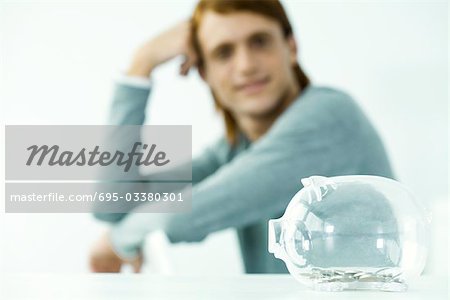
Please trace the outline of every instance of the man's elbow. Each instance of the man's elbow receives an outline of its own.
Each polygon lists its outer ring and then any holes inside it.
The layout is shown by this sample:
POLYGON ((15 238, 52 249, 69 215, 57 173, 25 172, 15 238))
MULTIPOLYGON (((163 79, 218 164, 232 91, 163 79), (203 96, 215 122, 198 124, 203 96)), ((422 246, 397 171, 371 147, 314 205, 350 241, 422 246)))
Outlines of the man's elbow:
POLYGON ((111 223, 116 223, 120 221, 125 217, 126 213, 110 213, 94 212, 93 214, 94 218, 100 221, 111 223))

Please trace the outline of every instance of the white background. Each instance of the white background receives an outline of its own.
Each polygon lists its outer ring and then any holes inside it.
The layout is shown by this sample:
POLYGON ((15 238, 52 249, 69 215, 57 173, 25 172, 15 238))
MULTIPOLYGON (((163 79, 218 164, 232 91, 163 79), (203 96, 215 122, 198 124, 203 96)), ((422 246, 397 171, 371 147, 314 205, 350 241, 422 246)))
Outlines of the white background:
MULTIPOLYGON (((363 2, 347 1, 292 1, 283 1, 291 20, 298 39, 301 64, 314 83, 342 88, 355 97, 374 123, 384 140, 397 175, 435 214, 435 236, 433 253, 440 256, 434 259, 434 269, 442 271, 442 260, 448 251, 442 238, 448 236, 447 218, 448 176, 448 3, 444 1, 367 1, 363 2)), ((0 1, 1 114, 2 124, 101 124, 105 123, 115 75, 125 68, 135 48, 145 40, 176 22, 189 16, 196 1, 98 1, 0 1)), ((90 245, 105 227, 87 214, 1 214, 1 270, 8 272, 87 272, 87 255, 90 245)), ((193 152, 197 153, 222 133, 222 122, 214 110, 208 90, 195 73, 184 79, 177 76, 179 59, 154 71, 154 88, 148 113, 148 122, 156 124, 193 124, 193 152)), ((229 230, 211 236, 203 244, 171 246, 167 251, 168 261, 174 273, 201 274, 218 271, 227 274, 242 272, 235 234, 229 230)), ((4 150, 2 146, 1 161, 4 170, 4 150)), ((4 193, 2 184, 0 188, 2 202, 4 193)), ((0 135, 3 146, 4 130, 0 135)))

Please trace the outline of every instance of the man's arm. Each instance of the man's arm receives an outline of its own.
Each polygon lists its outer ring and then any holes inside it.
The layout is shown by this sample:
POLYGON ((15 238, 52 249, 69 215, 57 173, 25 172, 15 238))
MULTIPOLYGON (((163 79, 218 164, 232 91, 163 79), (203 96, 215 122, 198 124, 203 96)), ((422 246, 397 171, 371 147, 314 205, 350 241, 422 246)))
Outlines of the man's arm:
POLYGON ((193 202, 191 212, 182 214, 163 214, 152 216, 140 213, 129 214, 121 223, 113 227, 111 233, 111 240, 115 249, 122 257, 131 258, 136 255, 146 234, 151 231, 162 228, 172 242, 187 241, 199 241, 210 233, 229 227, 240 227, 273 217, 283 211, 294 194, 301 188, 300 179, 313 175, 323 175, 328 176, 350 174, 354 173, 360 156, 358 149, 358 118, 353 117, 360 113, 349 97, 343 94, 325 91, 315 93, 306 91, 304 96, 275 123, 268 133, 257 141, 245 152, 194 187, 192 192, 193 202))
MULTIPOLYGON (((154 68, 163 63, 171 59, 180 55, 185 55, 185 60, 180 67, 180 75, 187 75, 191 67, 195 65, 196 61, 196 56, 189 43, 190 37, 190 23, 186 21, 180 23, 143 44, 136 52, 134 56, 131 64, 125 75, 129 78, 132 78, 134 82, 139 81, 139 86, 122 85, 117 87, 115 95, 115 99, 111 111, 110 124, 119 125, 139 125, 143 124, 145 117, 144 113, 146 106, 148 96, 150 91, 149 87, 145 84, 154 68)), ((113 252, 107 235, 103 235, 93 246, 90 256, 91 271, 100 272, 110 271, 117 272, 124 261, 113 252)), ((203 155, 202 159, 193 162, 193 180, 198 180, 211 174, 216 168, 207 155, 203 155)), ((110 222, 119 222, 127 213, 118 214, 106 213, 96 214, 97 217, 110 222)), ((142 261, 138 259, 132 262, 137 272, 142 261)), ((136 168, 133 172, 137 172, 136 168)))
MULTIPOLYGON (((226 141, 222 138, 209 148, 205 149, 201 155, 189 162, 166 171, 150 175, 140 176, 138 167, 132 166, 128 172, 127 178, 140 178, 134 183, 128 183, 123 185, 125 192, 144 192, 148 193, 169 192, 175 192, 168 189, 168 184, 152 181, 153 178, 179 178, 178 174, 186 174, 186 168, 192 169, 192 184, 195 185, 213 173, 219 168, 223 161, 219 156, 224 156, 222 152, 226 151, 226 141)), ((142 125, 145 120, 145 111, 148 99, 151 92, 150 86, 138 86, 120 82, 116 86, 110 113, 109 124, 116 125, 142 125)), ((112 223, 118 222, 126 215, 128 211, 142 204, 142 202, 132 202, 126 203, 126 207, 121 208, 119 213, 108 213, 102 212, 102 205, 111 205, 110 203, 100 204, 96 206, 94 215, 97 219, 112 223)), ((115 149, 129 150, 131 145, 140 140, 139 131, 137 130, 125 131, 117 130, 109 143, 114 143, 115 149)), ((189 185, 191 183, 179 184, 179 188, 189 185)), ((122 187, 112 182, 112 186, 117 187, 122 187)))
MULTIPOLYGON (((145 118, 145 112, 151 89, 149 77, 155 68, 177 56, 183 55, 186 59, 180 67, 180 75, 187 75, 188 71, 196 63, 196 56, 190 44, 190 25, 189 21, 184 21, 151 39, 138 48, 133 57, 132 62, 125 74, 120 79, 116 86, 108 120, 108 124, 115 125, 143 125, 145 118)), ((213 173, 222 164, 217 158, 215 149, 206 149, 203 154, 192 161, 192 183, 194 184, 213 173)), ((127 149, 141 138, 138 131, 118 131, 109 137, 109 142, 117 149, 123 148, 127 149)), ((126 215, 127 211, 141 204, 141 202, 135 202, 119 208, 120 213, 102 213, 102 203, 93 208, 97 211, 94 215, 101 220, 113 223, 119 221, 126 215)), ((133 186, 129 183, 127 188, 135 191, 150 192, 156 192, 160 191, 169 192, 166 185, 154 182, 150 185, 137 184, 133 186)), ((169 170, 164 178, 177 178, 176 174, 186 169, 191 163, 186 164, 169 170)), ((138 168, 132 168, 128 173, 127 178, 139 178, 143 180, 151 181, 151 176, 140 177, 138 168)), ((111 178, 109 173, 105 178, 111 178)), ((217 143, 224 143, 224 140, 217 143)), ((218 145, 214 146, 223 148, 218 145)))

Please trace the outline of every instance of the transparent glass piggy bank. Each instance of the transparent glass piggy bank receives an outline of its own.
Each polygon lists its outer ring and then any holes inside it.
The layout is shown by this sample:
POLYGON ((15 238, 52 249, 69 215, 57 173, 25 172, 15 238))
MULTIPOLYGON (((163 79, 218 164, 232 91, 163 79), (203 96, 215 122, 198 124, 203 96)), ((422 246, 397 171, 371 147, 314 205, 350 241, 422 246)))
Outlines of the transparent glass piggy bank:
POLYGON ((302 180, 303 188, 293 197, 282 218, 269 221, 269 252, 284 261, 290 273, 300 282, 316 290, 325 291, 335 291, 364 289, 390 291, 405 291, 408 287, 407 283, 420 275, 425 265, 429 242, 430 216, 407 189, 397 181, 377 176, 351 176, 329 177, 313 176, 302 180))

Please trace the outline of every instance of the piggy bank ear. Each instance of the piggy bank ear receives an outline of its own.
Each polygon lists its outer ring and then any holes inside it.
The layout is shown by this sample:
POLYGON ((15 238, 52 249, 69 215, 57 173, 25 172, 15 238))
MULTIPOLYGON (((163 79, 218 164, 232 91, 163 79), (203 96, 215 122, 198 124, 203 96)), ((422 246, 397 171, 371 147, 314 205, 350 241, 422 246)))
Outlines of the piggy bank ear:
POLYGON ((310 177, 301 179, 301 182, 305 188, 309 191, 308 203, 310 204, 314 202, 319 202, 330 192, 336 189, 338 185, 334 181, 329 178, 322 176, 312 176, 310 177))

